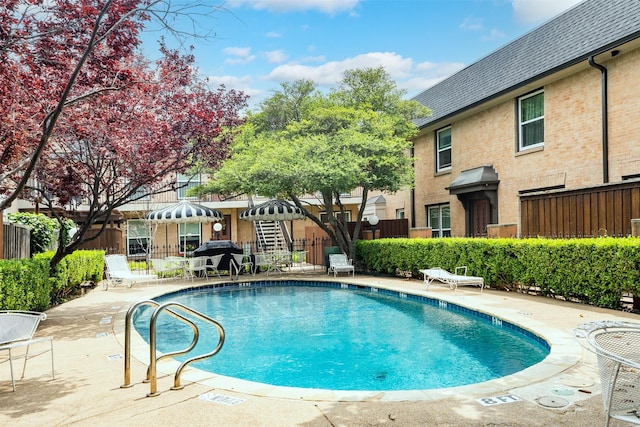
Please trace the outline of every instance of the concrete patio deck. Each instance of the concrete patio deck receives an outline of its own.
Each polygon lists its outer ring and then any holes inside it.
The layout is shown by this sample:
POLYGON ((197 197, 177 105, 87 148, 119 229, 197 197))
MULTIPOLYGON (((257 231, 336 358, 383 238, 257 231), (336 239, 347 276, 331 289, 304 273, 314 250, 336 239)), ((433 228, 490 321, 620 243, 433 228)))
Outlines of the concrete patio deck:
MULTIPOLYGON (((132 388, 119 388, 123 381, 123 339, 124 317, 129 306, 138 301, 187 286, 193 282, 162 282, 130 288, 116 287, 105 291, 99 286, 81 297, 49 310, 47 320, 41 323, 37 336, 53 335, 56 378, 52 380, 48 355, 43 355, 29 361, 24 379, 17 382, 17 392, 12 392, 7 363, 0 365, 0 426, 210 426, 584 426, 604 425, 605 421, 595 356, 581 348, 573 336, 572 329, 584 322, 607 319, 640 321, 639 315, 488 289, 462 288, 455 292, 434 284, 426 293, 422 281, 358 276, 354 278, 341 276, 340 281, 417 293, 492 313, 538 332, 553 342, 551 358, 545 363, 511 376, 485 383, 451 389, 429 390, 416 393, 366 394, 300 393, 300 390, 260 385, 208 374, 188 368, 182 378, 183 390, 172 392, 173 378, 166 363, 158 378, 159 397, 146 397, 150 385, 143 383, 147 362, 134 350, 132 364, 132 388), (501 404, 487 398, 512 395, 501 404), (567 403, 557 409, 549 408, 557 403, 567 403)), ((332 280, 326 274, 303 273, 255 278, 257 279, 291 279, 332 280)), ((203 285, 204 281, 194 281, 193 285, 203 285)), ((612 421, 611 426, 627 425, 612 421)))

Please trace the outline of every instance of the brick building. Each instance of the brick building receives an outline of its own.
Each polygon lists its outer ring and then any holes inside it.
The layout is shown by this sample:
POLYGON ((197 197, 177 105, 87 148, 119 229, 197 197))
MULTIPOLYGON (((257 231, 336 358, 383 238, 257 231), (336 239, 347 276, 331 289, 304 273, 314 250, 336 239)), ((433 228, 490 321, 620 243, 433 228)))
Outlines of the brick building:
POLYGON ((413 98, 432 109, 432 116, 417 122, 420 132, 414 141, 416 180, 415 190, 387 198, 388 206, 411 206, 406 213, 413 228, 432 227, 434 236, 516 236, 555 236, 630 235, 631 219, 640 217, 640 2, 624 0, 586 0, 413 98))

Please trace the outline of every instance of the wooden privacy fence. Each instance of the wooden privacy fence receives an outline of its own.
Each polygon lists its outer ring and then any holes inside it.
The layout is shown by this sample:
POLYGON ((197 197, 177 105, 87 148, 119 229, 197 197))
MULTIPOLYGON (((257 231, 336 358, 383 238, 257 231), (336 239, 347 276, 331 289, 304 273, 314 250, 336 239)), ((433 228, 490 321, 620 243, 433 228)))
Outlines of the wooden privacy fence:
POLYGON ((27 226, 20 224, 3 224, 3 234, 4 256, 5 259, 15 259, 30 258, 30 230, 27 226))
POLYGON ((640 218, 640 182, 624 182, 577 190, 563 191, 553 191, 520 196, 521 212, 521 237, 533 237, 537 236, 559 238, 608 236, 622 237, 631 235, 631 219, 640 218))
MULTIPOLYGON (((112 228, 108 227, 99 236, 92 240, 85 242, 81 245, 80 249, 97 249, 112 248, 112 253, 120 253, 124 250, 123 243, 122 230, 117 228, 112 228)), ((93 231, 94 234, 99 230, 90 230, 88 233, 90 236, 93 231)))

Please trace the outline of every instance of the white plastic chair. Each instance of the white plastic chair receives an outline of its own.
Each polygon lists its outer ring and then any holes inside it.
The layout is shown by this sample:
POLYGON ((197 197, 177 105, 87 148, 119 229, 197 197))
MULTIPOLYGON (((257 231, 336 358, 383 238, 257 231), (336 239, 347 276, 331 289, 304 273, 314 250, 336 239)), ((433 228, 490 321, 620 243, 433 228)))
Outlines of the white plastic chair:
POLYGON ((189 258, 186 269, 187 273, 191 278, 192 280, 196 277, 207 277, 207 265, 208 257, 201 257, 189 258))
POLYGON ((329 254, 329 267, 327 271, 329 275, 332 271, 335 278, 339 272, 344 272, 348 273, 351 272, 354 277, 355 275, 355 269, 352 264, 352 260, 347 258, 346 254, 329 254))
POLYGON ((250 257, 245 255, 244 253, 238 254, 232 253, 232 258, 230 261, 231 265, 230 268, 230 276, 233 276, 233 271, 235 268, 235 279, 238 280, 239 272, 243 270, 247 266, 249 266, 249 271, 253 271, 253 262, 251 262, 250 257))
POLYGON ((12 387, 14 392, 16 391, 13 367, 13 359, 24 358, 22 374, 20 379, 24 378, 26 368, 27 360, 47 352, 51 351, 51 366, 53 379, 55 379, 53 352, 53 337, 50 336, 46 337, 33 338, 40 321, 46 319, 46 314, 38 312, 11 310, 2 310, 0 313, 0 352, 8 351, 8 358, 0 360, 0 362, 4 362, 9 361, 10 366, 12 387), (43 343, 49 341, 49 348, 33 353, 29 353, 29 347, 34 344, 43 343), (17 355, 16 350, 25 346, 25 352, 17 355))
POLYGON ((217 254, 219 255, 208 256, 207 258, 210 262, 210 264, 207 264, 207 270, 213 270, 213 271, 219 278, 221 277, 218 270, 219 265, 224 255, 225 254, 217 254))
POLYGON ((181 271, 180 266, 167 259, 150 259, 151 263, 154 273, 161 277, 165 277, 171 274, 176 272, 181 271))
POLYGON ((119 282, 126 283, 128 287, 130 287, 137 282, 142 282, 155 280, 159 277, 154 274, 136 274, 132 273, 128 265, 126 256, 122 255, 105 255, 106 279, 103 283, 105 291, 108 287, 108 283, 111 282, 114 287, 119 282))

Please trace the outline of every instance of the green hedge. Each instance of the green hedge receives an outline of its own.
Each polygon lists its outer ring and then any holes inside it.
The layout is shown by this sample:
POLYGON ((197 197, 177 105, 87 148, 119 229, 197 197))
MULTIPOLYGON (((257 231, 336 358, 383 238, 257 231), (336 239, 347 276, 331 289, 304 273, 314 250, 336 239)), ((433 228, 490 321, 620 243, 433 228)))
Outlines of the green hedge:
POLYGON ((83 251, 76 251, 65 257, 57 267, 55 275, 49 276, 49 263, 54 252, 49 252, 35 255, 32 259, 16 260, 0 260, 0 309, 25 310, 43 311, 52 305, 65 300, 82 282, 90 280, 96 282, 102 280, 104 269, 104 251, 83 251))
POLYGON ((534 287, 543 294, 562 297, 608 308, 618 308, 620 298, 626 291, 640 296, 640 238, 548 239, 484 239, 462 238, 436 238, 432 239, 394 239, 360 240, 356 242, 356 259, 361 262, 368 271, 395 275, 396 270, 411 271, 414 277, 421 277, 417 270, 434 267, 440 267, 453 272, 456 266, 467 265, 469 275, 483 276, 486 284, 493 287, 512 289, 526 289, 534 287))

